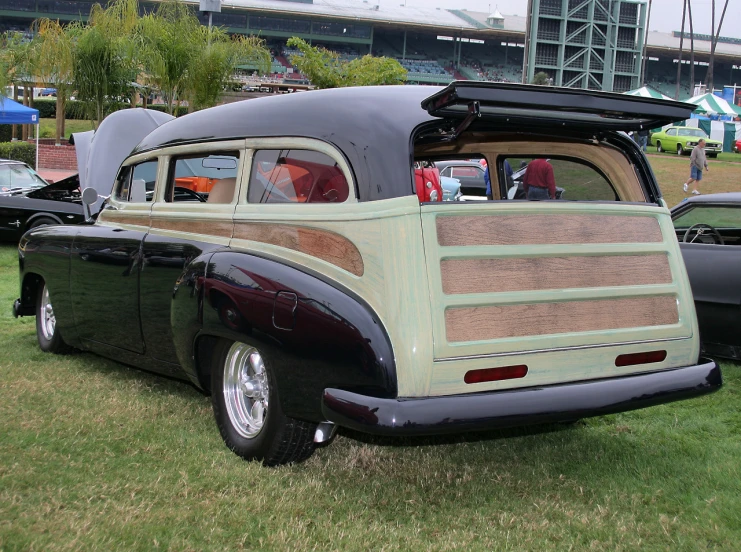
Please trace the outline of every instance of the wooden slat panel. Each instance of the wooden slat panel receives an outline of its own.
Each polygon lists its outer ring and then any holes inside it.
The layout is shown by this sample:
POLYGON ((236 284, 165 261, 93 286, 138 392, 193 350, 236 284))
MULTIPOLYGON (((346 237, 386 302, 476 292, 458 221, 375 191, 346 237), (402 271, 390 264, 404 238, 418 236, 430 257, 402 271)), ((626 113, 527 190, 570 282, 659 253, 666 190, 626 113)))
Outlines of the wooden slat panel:
POLYGON ((442 288, 445 294, 489 293, 549 289, 606 287, 615 286, 661 284, 671 283, 672 278, 667 255, 588 256, 480 259, 446 259, 441 261, 442 288))
POLYGON ((142 213, 142 215, 131 215, 114 213, 102 212, 98 219, 102 223, 125 224, 149 227, 150 223, 149 212, 142 213))
POLYGON ((234 238, 254 241, 283 247, 321 259, 358 276, 362 276, 364 272, 364 265, 362 257, 356 246, 348 239, 338 234, 324 230, 280 224, 267 224, 236 222, 234 230, 234 238))
POLYGON ((179 219, 168 218, 164 219, 155 218, 152 222, 152 228, 180 232, 187 232, 226 238, 232 238, 233 223, 207 220, 179 219))
POLYGON ((674 324, 678 322, 678 312, 676 298, 672 296, 644 297, 517 305, 455 308, 446 310, 445 317, 447 342, 474 341, 555 334, 674 324))
POLYGON ((439 245, 444 246, 515 245, 558 244, 640 243, 662 242, 662 237, 658 221, 652 217, 600 215, 528 214, 524 215, 437 216, 436 222, 439 245))

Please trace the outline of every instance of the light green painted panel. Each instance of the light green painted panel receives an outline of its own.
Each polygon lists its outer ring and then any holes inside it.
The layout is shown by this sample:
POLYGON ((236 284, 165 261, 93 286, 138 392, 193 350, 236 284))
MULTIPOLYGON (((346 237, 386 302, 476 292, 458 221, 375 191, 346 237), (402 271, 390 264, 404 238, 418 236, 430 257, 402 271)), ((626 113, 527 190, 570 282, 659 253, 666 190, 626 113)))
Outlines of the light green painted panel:
POLYGON ((422 220, 430 291, 435 364, 430 392, 437 395, 475 391, 462 381, 467 369, 495 367, 534 362, 530 374, 524 379, 478 387, 474 390, 517 387, 606 377, 626 373, 695 364, 699 353, 699 344, 693 299, 668 210, 662 206, 621 204, 521 202, 511 203, 489 202, 473 205, 426 205, 422 207, 422 220), (441 259, 500 259, 528 257, 630 255, 662 252, 667 255, 672 276, 672 282, 658 285, 535 290, 517 292, 446 295, 442 292, 441 259), (445 309, 462 307, 495 306, 583 300, 638 297, 671 296, 677 299, 679 319, 676 324, 571 333, 517 337, 450 343, 446 340, 445 309), (438 216, 490 216, 529 214, 624 216, 627 226, 635 215, 658 219, 663 239, 660 243, 581 244, 509 246, 477 246, 443 247, 438 244, 436 220, 438 216), (663 364, 640 368, 615 369, 614 361, 617 354, 656 349, 666 349, 669 355, 663 364))

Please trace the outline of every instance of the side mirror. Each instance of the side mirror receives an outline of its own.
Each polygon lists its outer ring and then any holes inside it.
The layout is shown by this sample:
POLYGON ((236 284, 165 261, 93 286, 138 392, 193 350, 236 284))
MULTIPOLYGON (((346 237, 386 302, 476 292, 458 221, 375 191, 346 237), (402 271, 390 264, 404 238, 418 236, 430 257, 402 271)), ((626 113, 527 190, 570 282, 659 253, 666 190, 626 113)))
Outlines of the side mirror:
POLYGON ((90 206, 96 203, 98 199, 98 195, 96 190, 92 187, 88 187, 83 190, 82 194, 82 198, 83 206, 86 222, 90 222, 92 218, 90 206))

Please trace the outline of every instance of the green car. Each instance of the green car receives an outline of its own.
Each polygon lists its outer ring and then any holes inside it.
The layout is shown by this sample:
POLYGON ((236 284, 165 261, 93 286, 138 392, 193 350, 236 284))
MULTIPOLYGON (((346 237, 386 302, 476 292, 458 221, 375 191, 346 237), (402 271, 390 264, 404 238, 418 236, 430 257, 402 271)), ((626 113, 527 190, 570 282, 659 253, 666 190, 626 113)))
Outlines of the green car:
POLYGON ((705 150, 708 157, 716 158, 718 154, 722 152, 722 142, 710 139, 704 131, 699 128, 691 127, 671 126, 651 135, 651 142, 656 145, 658 152, 675 152, 679 155, 690 154, 693 147, 697 145, 699 139, 705 139, 706 143, 705 150))

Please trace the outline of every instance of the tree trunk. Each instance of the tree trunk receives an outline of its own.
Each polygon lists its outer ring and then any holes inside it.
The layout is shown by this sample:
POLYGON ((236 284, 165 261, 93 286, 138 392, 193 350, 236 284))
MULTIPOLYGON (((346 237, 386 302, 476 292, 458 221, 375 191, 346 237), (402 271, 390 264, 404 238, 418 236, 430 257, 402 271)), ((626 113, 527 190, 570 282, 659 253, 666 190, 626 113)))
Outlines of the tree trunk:
MULTIPOLYGON (((23 101, 23 105, 30 108, 29 89, 28 85, 24 84, 23 88, 24 94, 23 101)), ((28 140, 29 134, 29 124, 22 124, 22 134, 21 138, 24 142, 28 140)))
MULTIPOLYGON (((19 136, 19 128, 17 124, 13 124, 12 127, 12 140, 17 140, 19 136)), ((19 89, 18 85, 14 83, 13 86, 13 100, 18 103, 19 96, 18 89, 19 89)))
POLYGON ((58 87, 57 91, 56 112, 56 126, 55 145, 61 145, 61 141, 64 136, 65 105, 66 101, 65 94, 62 88, 58 87))
POLYGON ((712 93, 713 89, 714 71, 714 57, 723 22, 728 5, 728 0, 726 0, 717 29, 715 29, 715 0, 712 1, 712 20, 713 26, 711 36, 711 49, 709 61, 707 77, 706 78, 708 91, 712 93))
POLYGON ((695 95, 694 71, 695 67, 694 62, 694 40, 693 23, 693 19, 691 7, 691 0, 688 0, 688 14, 690 30, 690 95, 691 97, 695 95))
POLYGON ((145 110, 148 106, 148 94, 144 93, 142 97, 142 105, 145 110))
POLYGON ((687 0, 684 0, 683 9, 683 13, 681 26, 680 45, 678 61, 675 96, 674 95, 675 100, 679 100, 680 89, 681 83, 682 59, 683 49, 683 44, 685 29, 685 20, 687 5, 687 0))
POLYGON ((131 108, 136 108, 138 105, 138 97, 139 95, 137 90, 136 89, 132 92, 131 97, 131 108))

